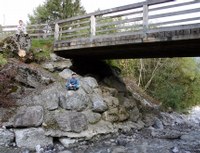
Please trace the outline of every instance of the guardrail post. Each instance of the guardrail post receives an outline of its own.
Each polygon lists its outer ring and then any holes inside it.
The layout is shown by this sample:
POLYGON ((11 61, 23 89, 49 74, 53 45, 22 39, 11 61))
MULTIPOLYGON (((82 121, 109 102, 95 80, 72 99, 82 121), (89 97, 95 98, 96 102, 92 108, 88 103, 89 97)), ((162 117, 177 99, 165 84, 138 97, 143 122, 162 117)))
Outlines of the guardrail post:
POLYGON ((148 22, 148 13, 149 11, 148 6, 148 2, 147 1, 149 0, 146 0, 145 4, 143 6, 143 35, 145 39, 147 37, 148 25, 149 27, 148 22))
POLYGON ((59 38, 59 26, 57 22, 55 25, 55 27, 54 38, 56 42, 59 38))
POLYGON ((90 34, 91 36, 95 36, 96 34, 96 19, 94 15, 90 17, 90 34))

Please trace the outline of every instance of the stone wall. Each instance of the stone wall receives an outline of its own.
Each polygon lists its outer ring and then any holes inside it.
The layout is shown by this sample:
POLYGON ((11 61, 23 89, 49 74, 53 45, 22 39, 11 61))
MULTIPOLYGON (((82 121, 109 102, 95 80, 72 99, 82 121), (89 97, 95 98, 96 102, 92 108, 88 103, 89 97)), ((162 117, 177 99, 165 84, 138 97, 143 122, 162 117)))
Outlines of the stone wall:
MULTIPOLYGON (((126 96, 123 94, 119 93, 117 89, 108 87, 103 85, 99 85, 95 78, 88 76, 84 77, 79 75, 78 78, 80 82, 80 89, 76 91, 68 91, 65 87, 66 80, 70 77, 73 71, 69 69, 71 63, 62 59, 65 64, 62 68, 57 69, 56 62, 61 62, 61 59, 55 59, 51 61, 51 67, 46 66, 47 64, 43 64, 44 68, 50 72, 44 70, 39 66, 34 65, 21 64, 14 60, 11 60, 5 68, 14 68, 18 70, 18 72, 14 78, 16 89, 9 96, 15 99, 15 106, 7 109, 1 108, 5 113, 0 113, 1 120, 0 137, 1 135, 0 145, 5 146, 16 146, 20 148, 26 148, 34 151, 38 145, 42 147, 50 145, 54 145, 54 140, 58 140, 65 147, 69 147, 73 144, 76 144, 80 142, 89 140, 98 135, 113 133, 117 132, 119 129, 130 128, 141 129, 144 125, 141 120, 141 116, 136 103, 137 100, 132 96, 126 96), (6 111, 9 111, 12 110, 11 115, 7 116, 6 111), (52 71, 59 75, 51 75, 52 71)), ((5 69, 1 69, 0 73, 5 73, 5 69)))

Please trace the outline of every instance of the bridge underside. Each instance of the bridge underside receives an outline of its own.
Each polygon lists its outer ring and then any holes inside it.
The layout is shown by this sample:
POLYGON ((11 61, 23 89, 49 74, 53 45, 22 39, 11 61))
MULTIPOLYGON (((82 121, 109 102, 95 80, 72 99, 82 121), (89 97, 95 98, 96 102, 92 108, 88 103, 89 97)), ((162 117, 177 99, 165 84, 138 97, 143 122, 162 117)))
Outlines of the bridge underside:
POLYGON ((75 58, 80 58, 107 59, 120 59, 141 58, 164 58, 171 57, 169 58, 176 57, 196 57, 200 56, 200 39, 198 38, 199 39, 180 40, 152 42, 138 43, 127 44, 115 45, 106 46, 92 47, 81 48, 55 51, 56 54, 62 57, 74 59, 75 58))

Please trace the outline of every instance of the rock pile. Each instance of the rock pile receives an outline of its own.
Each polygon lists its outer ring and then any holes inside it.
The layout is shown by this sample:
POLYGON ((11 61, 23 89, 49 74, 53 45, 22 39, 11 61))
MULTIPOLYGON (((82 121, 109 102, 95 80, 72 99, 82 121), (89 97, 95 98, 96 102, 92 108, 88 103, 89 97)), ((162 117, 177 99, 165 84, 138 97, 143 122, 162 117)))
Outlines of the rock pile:
POLYGON ((1 108, 0 118, 1 123, 0 134, 1 138, 0 143, 1 146, 10 146, 15 145, 20 148, 25 148, 34 151, 39 144, 42 148, 49 145, 55 146, 55 142, 60 143, 65 147, 70 147, 78 143, 89 140, 98 135, 112 133, 116 132, 120 129, 127 128, 132 129, 130 128, 140 129, 145 125, 141 120, 141 115, 138 108, 136 99, 132 96, 118 93, 117 89, 104 86, 98 84, 95 78, 89 76, 85 77, 79 76, 80 84, 80 89, 76 91, 67 91, 65 88, 66 79, 69 79, 73 71, 69 69, 70 64, 69 61, 62 65, 63 68, 57 68, 56 62, 61 62, 60 59, 56 59, 54 55, 54 60, 50 67, 43 67, 51 72, 48 72, 35 65, 28 65, 23 63, 19 63, 15 60, 11 60, 0 72, 1 73, 5 73, 5 69, 15 69, 17 72, 13 79, 15 83, 15 90, 9 93, 9 96, 15 99, 15 106, 8 108, 1 108), (52 75, 51 71, 61 71, 58 76, 52 75))

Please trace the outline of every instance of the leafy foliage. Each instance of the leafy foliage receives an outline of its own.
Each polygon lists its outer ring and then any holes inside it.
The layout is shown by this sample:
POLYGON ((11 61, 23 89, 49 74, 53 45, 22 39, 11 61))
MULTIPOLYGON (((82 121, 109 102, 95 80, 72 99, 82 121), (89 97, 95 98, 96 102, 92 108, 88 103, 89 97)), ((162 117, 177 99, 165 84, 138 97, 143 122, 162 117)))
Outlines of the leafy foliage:
POLYGON ((39 23, 43 23, 53 21, 60 19, 64 19, 79 15, 84 14, 85 12, 84 8, 81 5, 80 0, 46 0, 44 4, 42 5, 40 5, 34 10, 33 15, 30 15, 29 13, 29 19, 32 24, 39 23))
POLYGON ((194 58, 175 58, 171 59, 148 59, 132 60, 134 59, 128 60, 118 60, 110 61, 111 64, 120 67, 123 76, 128 76, 135 79, 137 81, 138 85, 142 87, 147 93, 162 103, 163 108, 171 108, 180 111, 191 107, 195 105, 200 104, 200 76, 199 61, 194 58))

